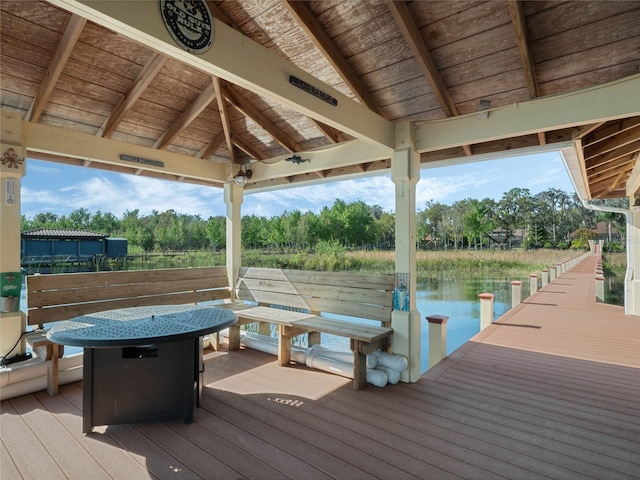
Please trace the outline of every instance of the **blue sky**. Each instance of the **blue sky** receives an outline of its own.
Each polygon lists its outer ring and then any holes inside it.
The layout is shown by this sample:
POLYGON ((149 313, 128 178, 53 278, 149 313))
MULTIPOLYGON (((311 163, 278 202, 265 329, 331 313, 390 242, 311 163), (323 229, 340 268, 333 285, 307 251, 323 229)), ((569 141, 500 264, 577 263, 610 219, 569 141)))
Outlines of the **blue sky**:
MULTIPOLYGON (((97 211, 110 212, 120 219, 125 211, 139 209, 141 215, 148 215, 154 210, 161 212, 172 209, 181 214, 199 215, 203 218, 226 214, 222 189, 166 181, 41 161, 27 160, 27 174, 21 181, 22 214, 32 219, 36 213, 49 212, 62 216, 83 207, 93 214, 97 211)), ((549 188, 557 188, 573 194, 574 188, 559 153, 545 153, 440 168, 422 169, 421 179, 417 185, 417 210, 424 210, 426 201, 433 200, 448 204, 466 198, 492 198, 498 200, 503 193, 515 187, 527 188, 534 194, 549 188)), ((294 210, 319 212, 324 206, 331 206, 337 197, 348 202, 361 200, 370 205, 379 205, 387 212, 394 212, 394 185, 387 175, 245 195, 241 213, 270 217, 294 210)))

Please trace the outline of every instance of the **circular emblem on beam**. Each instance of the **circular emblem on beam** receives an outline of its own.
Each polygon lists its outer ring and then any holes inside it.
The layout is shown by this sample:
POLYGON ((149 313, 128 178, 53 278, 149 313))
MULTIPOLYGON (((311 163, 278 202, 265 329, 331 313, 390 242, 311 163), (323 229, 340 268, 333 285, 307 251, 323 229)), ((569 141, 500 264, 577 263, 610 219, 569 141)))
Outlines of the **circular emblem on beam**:
POLYGON ((160 0, 160 6, 163 19, 167 29, 177 44, 189 52, 198 54, 206 52, 211 46, 214 34, 214 29, 211 14, 206 2, 197 0, 160 0))

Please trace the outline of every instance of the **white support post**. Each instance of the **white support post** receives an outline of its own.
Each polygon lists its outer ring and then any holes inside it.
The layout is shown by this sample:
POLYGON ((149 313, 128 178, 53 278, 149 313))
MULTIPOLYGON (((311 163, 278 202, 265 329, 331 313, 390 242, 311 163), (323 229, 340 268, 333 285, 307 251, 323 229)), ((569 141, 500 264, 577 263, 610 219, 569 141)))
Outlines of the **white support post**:
POLYGON ((551 281, 555 280, 556 276, 556 267, 557 266, 553 265, 549 267, 550 277, 550 281, 551 281))
POLYGON ((429 324, 429 368, 431 368, 447 356, 447 331, 446 324, 449 318, 448 316, 440 315, 434 315, 426 317, 429 324))
POLYGON ((513 281, 511 282, 512 292, 512 302, 511 307, 513 308, 521 303, 522 299, 522 282, 520 281, 513 281))
POLYGON ((548 269, 544 269, 542 270, 541 287, 543 288, 548 284, 549 280, 549 271, 548 269))
POLYGON ((394 331, 392 345, 393 353, 407 357, 408 363, 408 368, 401 376, 401 382, 416 382, 423 372, 421 364, 421 318, 416 306, 416 202, 416 185, 419 179, 420 171, 420 164, 419 155, 413 148, 403 148, 393 152, 392 159, 392 180, 395 184, 396 202, 396 210, 395 231, 396 243, 395 247, 396 273, 408 275, 409 304, 408 311, 395 309, 392 313, 392 327, 394 331))
MULTIPOLYGON (((226 206, 226 265, 229 284, 232 288, 235 286, 238 276, 241 263, 241 205, 243 201, 243 189, 232 181, 224 184, 224 199, 226 206)), ((235 292, 231 291, 231 298, 235 300, 235 292)))
POLYGON ((601 275, 597 275, 595 276, 596 296, 596 302, 604 303, 605 299, 604 298, 604 285, 605 277, 601 275))
POLYGON ((494 301, 495 295, 491 293, 482 293, 479 295, 480 303, 480 332, 489 326, 490 326, 493 321, 493 313, 494 301))
POLYGON ((19 342, 22 334, 26 329, 26 315, 21 311, 20 304, 22 281, 20 258, 21 245, 20 228, 20 216, 21 200, 20 196, 21 178, 26 174, 26 165, 25 152, 21 143, 21 118, 18 112, 1 112, 0 154, 2 161, 0 165, 0 270, 2 289, 0 299, 0 354, 9 358, 25 352, 25 341, 19 342), (17 341, 17 347, 12 350, 17 341))
POLYGON ((532 295, 537 292, 538 288, 538 278, 537 274, 531 274, 529 275, 530 289, 530 295, 532 295))
MULTIPOLYGON (((627 271, 625 281, 625 313, 629 315, 640 316, 640 209, 633 207, 632 212, 628 217, 627 226, 627 271)), ((629 200, 634 201, 633 197, 629 200)))

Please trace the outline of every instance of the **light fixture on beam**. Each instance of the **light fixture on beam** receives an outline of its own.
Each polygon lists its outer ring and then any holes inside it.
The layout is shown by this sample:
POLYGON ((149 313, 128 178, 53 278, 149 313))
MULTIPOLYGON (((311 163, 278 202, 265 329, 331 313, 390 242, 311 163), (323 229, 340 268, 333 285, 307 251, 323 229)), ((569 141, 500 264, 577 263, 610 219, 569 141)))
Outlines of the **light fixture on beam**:
POLYGON ((234 176, 234 181, 236 185, 243 187, 247 185, 248 181, 252 176, 252 170, 244 165, 242 165, 240 170, 237 175, 234 176))

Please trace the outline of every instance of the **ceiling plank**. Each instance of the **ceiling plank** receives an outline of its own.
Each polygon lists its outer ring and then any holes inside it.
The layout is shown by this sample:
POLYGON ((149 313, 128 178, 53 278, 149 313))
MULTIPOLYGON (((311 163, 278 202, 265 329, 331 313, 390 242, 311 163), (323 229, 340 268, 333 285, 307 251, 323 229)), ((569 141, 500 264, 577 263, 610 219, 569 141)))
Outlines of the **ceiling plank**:
POLYGON ((25 117, 29 121, 34 122, 38 121, 51 94, 64 68, 68 61, 74 47, 87 21, 86 19, 74 14, 70 18, 62 37, 45 73, 41 83, 25 117))
POLYGON ((626 143, 619 148, 610 151, 596 158, 593 158, 585 161, 586 167, 588 171, 596 168, 609 167, 617 165, 619 160, 636 152, 640 151, 640 138, 632 142, 626 143))
POLYGON ((227 107, 222 90, 222 83, 219 78, 214 76, 213 78, 213 82, 215 89, 217 102, 225 137, 226 146, 230 153, 231 159, 231 163, 237 163, 237 158, 232 140, 232 135, 227 107))
POLYGON ((213 79, 196 99, 178 118, 162 136, 155 142, 154 147, 161 149, 166 148, 178 134, 194 121, 209 105, 211 102, 217 98, 217 88, 215 88, 213 79))
POLYGON ((519 52, 530 98, 535 98, 539 96, 538 84, 536 79, 535 68, 530 48, 524 10, 522 2, 518 0, 507 0, 509 12, 514 29, 519 52))
POLYGON ((166 56, 159 54, 155 54, 146 64, 140 72, 129 90, 121 99, 109 117, 104 123, 97 135, 107 138, 110 138, 115 129, 125 115, 133 106, 168 60, 166 56))
POLYGON ((609 153, 620 149, 629 144, 637 143, 640 139, 640 124, 637 127, 620 132, 617 134, 609 137, 605 140, 589 144, 584 147, 584 152, 585 160, 589 161, 604 156, 609 153))
POLYGON ((388 1, 387 3, 414 55, 424 75, 427 79, 438 101, 445 113, 447 117, 457 116, 458 112, 454 103, 450 96, 442 78, 428 49, 407 5, 404 1, 388 1))
POLYGON ((230 86, 226 86, 222 88, 223 96, 240 112, 253 120, 263 129, 268 133, 284 148, 291 152, 298 152, 305 149, 279 128, 243 96, 230 86))
POLYGON ((302 1, 282 0, 283 4, 305 32, 315 45, 322 53, 356 96, 365 105, 371 110, 383 116, 383 112, 359 76, 334 43, 308 6, 306 2, 302 1))

